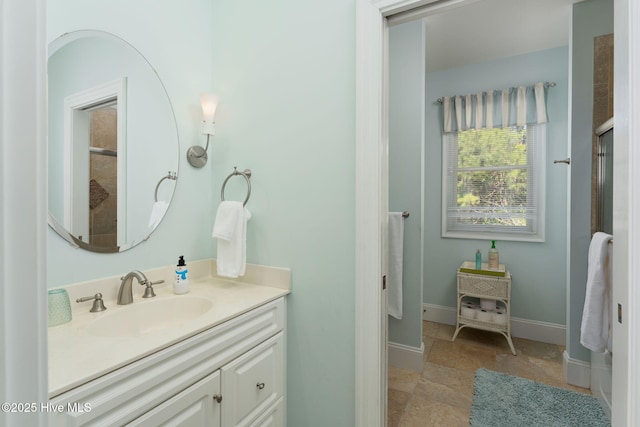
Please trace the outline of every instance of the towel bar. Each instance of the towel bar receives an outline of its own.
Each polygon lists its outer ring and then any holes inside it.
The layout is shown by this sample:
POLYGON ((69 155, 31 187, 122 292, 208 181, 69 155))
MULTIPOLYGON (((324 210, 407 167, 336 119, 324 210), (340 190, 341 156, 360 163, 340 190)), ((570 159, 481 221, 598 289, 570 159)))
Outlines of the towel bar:
POLYGON ((177 180, 177 176, 176 172, 173 172, 169 171, 167 175, 161 178, 158 182, 155 189, 154 196, 154 201, 158 203, 158 199, 157 195, 160 185, 165 179, 176 180, 177 180))
POLYGON ((221 200, 223 201, 225 200, 224 193, 225 188, 228 181, 231 177, 238 175, 242 175, 245 179, 247 183, 247 194, 242 206, 245 206, 250 197, 251 193, 251 185, 250 178, 252 173, 250 169, 246 169, 243 171, 238 171, 236 166, 234 167, 234 171, 224 180, 221 191, 221 200))

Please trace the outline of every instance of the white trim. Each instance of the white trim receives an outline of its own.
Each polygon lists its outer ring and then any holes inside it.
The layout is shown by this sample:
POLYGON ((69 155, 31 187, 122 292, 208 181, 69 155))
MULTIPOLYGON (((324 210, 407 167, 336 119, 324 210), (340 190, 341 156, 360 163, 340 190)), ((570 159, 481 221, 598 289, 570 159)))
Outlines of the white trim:
POLYGON ((432 15, 450 10, 476 2, 481 0, 452 0, 448 1, 438 2, 435 4, 428 4, 424 7, 412 7, 412 9, 401 13, 396 14, 388 19, 389 26, 394 26, 432 15))
POLYGON ((451 325, 456 325, 456 310, 455 308, 431 304, 423 303, 423 320, 444 324, 451 325))
MULTIPOLYGON (((571 203, 572 195, 571 188, 570 169, 567 173, 566 186, 566 207, 567 211, 566 224, 566 258, 565 281, 566 279, 565 292, 567 305, 565 320, 567 327, 567 333, 566 342, 571 341, 568 332, 572 329, 571 314, 571 282, 571 247, 572 243, 571 232, 571 228, 572 208, 571 203)), ((568 50, 569 54, 568 63, 567 108, 567 117, 572 117, 573 60, 573 54, 574 50, 573 43, 573 37, 569 37, 569 43, 568 50)), ((567 129, 567 158, 571 158, 572 148, 572 125, 568 122, 567 129)), ((563 376, 568 383, 568 366, 565 362, 563 353, 563 376)), ((573 14, 569 21, 569 34, 572 35, 574 31, 573 14)), ((565 349, 566 356, 569 356, 565 349)))
POLYGON ((591 352, 590 387, 593 396, 597 398, 601 406, 609 418, 611 420, 612 375, 612 354, 607 351, 602 353, 591 352))
POLYGON ((418 348, 397 343, 389 342, 388 345, 388 360, 389 366, 391 366, 407 370, 418 372, 422 372, 424 365, 424 353, 425 347, 423 341, 420 347, 418 348))
POLYGON ((541 342, 566 346, 566 326, 564 325, 527 319, 512 317, 511 320, 511 330, 512 336, 541 342))
MULTIPOLYGON (((512 337, 522 338, 547 343, 561 345, 565 345, 566 339, 566 326, 559 324, 519 318, 511 317, 511 331, 512 337)), ((429 304, 424 303, 423 306, 423 320, 435 322, 450 325, 456 325, 456 309, 451 307, 429 304)))
MULTIPOLYGON (((628 186, 626 193, 628 197, 628 261, 628 277, 626 282, 628 299, 622 301, 627 301, 626 317, 627 327, 627 348, 625 364, 622 368, 621 374, 627 378, 628 384, 626 399, 628 424, 636 426, 640 424, 640 407, 637 403, 640 399, 640 367, 637 362, 640 356, 640 315, 636 309, 640 303, 640 266, 637 261, 640 257, 640 200, 638 188, 640 181, 640 170, 637 166, 640 162, 640 52, 640 5, 635 1, 629 1, 627 19, 629 19, 628 38, 628 86, 624 86, 624 81, 615 87, 615 98, 624 90, 628 95, 628 137, 629 155, 627 159, 629 167, 628 186)), ((616 26, 616 35, 619 15, 617 10, 614 19, 616 26)), ((618 126, 618 110, 615 110, 615 126, 618 126)), ((615 376, 612 389, 616 391, 618 387, 615 376)), ((618 0, 614 2, 616 10, 621 3, 625 3, 618 0)), ((618 352, 614 350, 613 355, 615 360, 618 352)), ((613 360, 614 370, 617 361, 613 360)), ((619 251, 619 247, 616 251, 616 258, 619 251)))
POLYGON ((75 236, 83 236, 83 241, 90 243, 89 236, 89 193, 88 189, 90 176, 89 165, 89 152, 90 140, 87 110, 94 106, 114 100, 117 100, 117 210, 117 243, 120 247, 127 241, 126 230, 126 157, 127 76, 122 78, 100 84, 65 97, 64 104, 63 170, 68 171, 64 176, 63 191, 63 203, 64 209, 62 223, 65 229, 75 236))
POLYGON ((355 386, 355 427, 381 427, 386 425, 386 342, 384 307, 384 294, 381 288, 381 277, 384 273, 383 256, 383 236, 386 214, 382 215, 386 202, 384 174, 388 158, 386 148, 388 118, 384 96, 386 85, 386 34, 388 30, 387 16, 419 7, 434 3, 433 8, 451 4, 467 4, 476 0, 377 0, 356 0, 356 71, 355 176, 355 386))
MULTIPOLYGON (((47 300, 46 277, 47 181, 46 141, 47 129, 46 90, 46 41, 45 37, 46 5, 45 0, 24 0, 19 2, 0 0, 0 111, 0 199, 2 203, 0 210, 0 252, 3 267, 0 272, 0 341, 2 345, 0 360, 0 396, 3 402, 47 402, 47 300)), ((46 411, 37 411, 30 414, 0 413, 0 425, 46 425, 46 411)))
POLYGON ((383 107, 382 94, 383 65, 382 54, 383 24, 378 8, 368 0, 356 0, 356 83, 355 200, 355 300, 356 304, 355 311, 355 426, 360 427, 381 427, 385 425, 386 377, 382 374, 386 369, 383 315, 383 294, 380 284, 383 268, 381 260, 382 246, 380 205, 382 193, 381 182, 382 166, 381 162, 382 116, 383 107))
POLYGON ((586 388, 590 388, 591 368, 590 363, 571 358, 565 349, 563 353, 563 371, 565 379, 567 383, 576 386, 586 388))
POLYGON ((612 369, 612 426, 637 426, 640 422, 640 405, 636 405, 640 397, 640 368, 636 362, 640 356, 640 316, 635 308, 640 302, 640 265, 636 261, 640 255, 640 202, 638 187, 640 180, 640 170, 637 166, 640 161, 640 54, 640 4, 631 0, 615 0, 614 5, 614 31, 615 35, 614 56, 614 137, 615 141, 614 162, 614 213, 613 230, 615 249, 613 261, 612 296, 615 313, 619 303, 622 309, 622 322, 614 321, 612 327, 613 354, 612 369))

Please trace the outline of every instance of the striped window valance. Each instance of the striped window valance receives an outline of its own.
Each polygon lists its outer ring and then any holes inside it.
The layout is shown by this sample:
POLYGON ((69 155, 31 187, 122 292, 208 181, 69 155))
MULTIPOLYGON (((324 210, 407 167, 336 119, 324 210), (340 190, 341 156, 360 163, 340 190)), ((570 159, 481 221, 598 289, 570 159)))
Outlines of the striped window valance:
POLYGON ((540 82, 530 86, 522 86, 476 93, 446 97, 441 98, 443 109, 443 129, 445 133, 455 132, 473 129, 487 129, 514 126, 523 126, 529 124, 539 124, 548 122, 546 107, 546 94, 549 83, 540 82))

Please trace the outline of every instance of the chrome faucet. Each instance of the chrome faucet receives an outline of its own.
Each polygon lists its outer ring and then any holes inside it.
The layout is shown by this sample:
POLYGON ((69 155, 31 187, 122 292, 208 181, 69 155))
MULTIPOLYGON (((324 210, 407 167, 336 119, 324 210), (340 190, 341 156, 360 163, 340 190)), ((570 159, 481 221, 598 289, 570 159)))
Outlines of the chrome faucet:
POLYGON ((131 304, 133 301, 132 288, 132 284, 133 278, 136 278, 140 285, 145 285, 149 286, 151 284, 144 274, 137 270, 135 270, 130 272, 122 278, 122 281, 118 292, 117 303, 118 305, 122 305, 131 304))

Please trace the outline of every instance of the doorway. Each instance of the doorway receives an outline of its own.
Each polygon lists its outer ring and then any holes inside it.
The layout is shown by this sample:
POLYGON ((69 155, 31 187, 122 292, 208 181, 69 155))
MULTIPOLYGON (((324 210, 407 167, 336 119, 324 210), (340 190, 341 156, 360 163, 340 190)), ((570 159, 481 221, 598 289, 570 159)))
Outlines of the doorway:
MULTIPOLYGON (((386 273, 383 261, 386 229, 386 213, 388 209, 387 193, 386 156, 388 152, 388 85, 386 67, 388 56, 388 28, 391 22, 404 22, 415 19, 426 12, 435 12, 473 4, 475 0, 371 2, 367 0, 361 0, 356 3, 357 18, 356 119, 356 298, 356 424, 360 426, 384 425, 384 414, 386 378, 382 375, 385 371, 386 359, 384 336, 384 323, 380 315, 383 311, 384 295, 381 284, 381 277, 386 273), (376 371, 380 376, 371 374, 376 371)), ((616 36, 618 40, 628 37, 629 29, 625 19, 636 6, 625 0, 616 2, 616 36)), ((628 65, 626 51, 618 53, 617 45, 616 60, 621 66, 616 68, 616 84, 622 86, 631 79, 629 69, 635 67, 628 65)), ((621 415, 627 421, 627 409, 632 385, 626 380, 619 383, 625 390, 619 401, 621 415)), ((619 96, 616 89, 616 111, 626 111, 629 105, 640 101, 630 101, 629 95, 619 96)), ((623 254, 616 262, 623 273, 620 277, 623 283, 627 283, 627 254, 623 254)), ((616 346, 624 350, 620 366, 627 366, 627 351, 637 351, 638 344, 630 347, 626 345, 616 346)), ((625 125, 625 130, 615 137, 617 141, 628 141, 630 133, 625 125)), ((629 334, 626 326, 619 326, 619 338, 628 341, 629 334)), ((638 321, 635 316, 628 320, 634 327, 638 321)), ((618 169, 616 173, 628 173, 628 168, 618 169)), ((622 296, 628 296, 628 290, 622 290, 622 296)))

